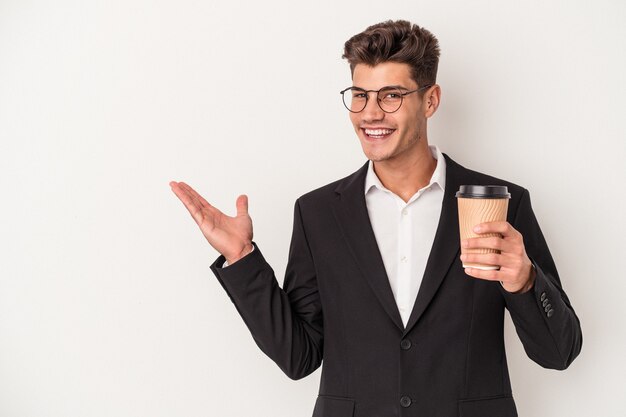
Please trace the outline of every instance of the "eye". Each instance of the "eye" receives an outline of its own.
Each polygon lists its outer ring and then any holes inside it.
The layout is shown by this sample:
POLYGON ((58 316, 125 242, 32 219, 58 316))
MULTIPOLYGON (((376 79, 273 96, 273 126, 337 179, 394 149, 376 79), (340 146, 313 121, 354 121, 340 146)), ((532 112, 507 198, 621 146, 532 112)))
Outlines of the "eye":
POLYGON ((389 90, 381 90, 379 97, 382 97, 381 100, 390 102, 394 102, 398 101, 402 99, 402 92, 396 89, 391 89, 389 90))
POLYGON ((353 90, 352 96, 353 98, 357 98, 362 99, 366 98, 366 94, 364 92, 354 91, 353 90))

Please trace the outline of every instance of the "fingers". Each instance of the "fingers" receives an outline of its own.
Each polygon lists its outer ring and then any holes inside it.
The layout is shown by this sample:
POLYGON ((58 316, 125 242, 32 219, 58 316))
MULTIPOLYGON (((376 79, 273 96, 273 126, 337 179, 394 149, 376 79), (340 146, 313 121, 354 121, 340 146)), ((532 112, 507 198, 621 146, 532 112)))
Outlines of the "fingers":
POLYGON ((479 254, 471 254, 465 253, 460 256, 461 261, 466 264, 472 263, 477 264, 499 266, 505 264, 507 260, 506 261, 505 255, 495 253, 479 254))
MULTIPOLYGON (((185 205, 193 216, 205 209, 215 215, 218 213, 222 214, 220 210, 213 206, 190 186, 184 182, 177 182, 171 181, 170 184, 174 192, 185 205)), ((248 196, 244 194, 238 197, 236 201, 237 216, 242 215, 248 215, 248 196)))
POLYGON ((215 215, 222 212, 214 206, 213 206, 205 199, 190 186, 183 182, 179 182, 180 186, 184 189, 196 204, 199 209, 203 209, 208 211, 215 215))
POLYGON ((502 279, 500 276, 500 271, 496 270, 484 270, 476 268, 465 268, 465 273, 475 278, 492 281, 501 281, 502 279))
POLYGON ((201 207, 206 208, 211 208, 217 210, 217 208, 213 206, 207 201, 199 194, 189 185, 187 183, 181 182, 181 183, 186 190, 192 195, 195 200, 201 207))
POLYGON ((516 246, 515 242, 498 237, 492 237, 481 237, 464 239, 461 244, 464 249, 475 249, 479 248, 494 249, 499 250, 503 252, 511 252, 515 251, 516 246))
POLYGON ((488 281, 499 281, 508 292, 517 292, 527 287, 529 282, 533 279, 532 272, 523 273, 516 269, 508 268, 501 266, 499 270, 484 270, 477 268, 468 267, 464 269, 465 273, 471 277, 488 281))
POLYGON ((465 267, 465 273, 473 277, 486 280, 499 281, 516 285, 516 283, 522 282, 520 277, 524 276, 524 263, 518 255, 503 252, 499 254, 495 253, 478 254, 474 253, 465 253, 460 256, 461 261, 466 265, 473 264, 481 264, 487 266, 496 266, 500 268, 493 270, 483 270, 479 268, 465 267))
POLYGON ((190 186, 187 184, 183 182, 182 182, 177 183, 181 186, 196 203, 199 207, 206 207, 204 208, 213 207, 207 201, 190 186))
POLYGON ((247 195, 243 194, 244 195, 241 195, 237 198, 236 203, 237 216, 243 215, 247 215, 248 213, 248 199, 247 195))
POLYGON ((193 200, 189 194, 180 184, 173 181, 170 184, 172 190, 175 194, 183 203, 186 206, 190 204, 194 204, 193 200))
POLYGON ((512 237, 516 237, 521 234, 509 223, 505 221, 496 221, 490 222, 481 223, 475 226, 473 230, 476 233, 484 234, 487 233, 497 233, 502 234, 503 238, 512 237))
MULTIPOLYGON (((190 210, 189 204, 193 205, 196 209, 191 213, 200 213, 204 210, 205 213, 209 213, 214 216, 224 215, 218 208, 212 205, 189 185, 184 182, 176 182, 172 181, 170 184, 173 190, 190 210), (186 197, 181 198, 181 195, 186 197)), ((245 212, 247 215, 247 195, 246 197, 244 214, 245 212)))
POLYGON ((516 285, 522 281, 525 252, 522 235, 506 221, 487 222, 477 225, 473 231, 480 234, 497 234, 501 236, 490 236, 465 239, 461 242, 464 252, 461 256, 461 260, 466 264, 472 263, 499 266, 499 270, 484 270, 477 268, 465 267, 465 273, 475 278, 492 281, 498 281, 512 285, 516 285), (501 253, 490 253, 484 254, 468 253, 467 249, 477 249, 475 248, 495 249, 501 253))
POLYGON ((201 214, 202 205, 195 196, 189 192, 188 188, 184 187, 185 183, 176 183, 172 181, 170 184, 172 190, 181 201, 187 209, 196 223, 200 224, 202 221, 202 212, 201 214))

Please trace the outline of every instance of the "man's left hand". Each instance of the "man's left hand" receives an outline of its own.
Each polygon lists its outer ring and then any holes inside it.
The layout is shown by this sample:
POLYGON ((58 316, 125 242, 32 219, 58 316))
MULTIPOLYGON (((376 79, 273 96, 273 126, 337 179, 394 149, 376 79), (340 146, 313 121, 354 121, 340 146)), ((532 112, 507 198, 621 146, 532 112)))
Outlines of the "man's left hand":
POLYGON ((501 253, 473 254, 466 253, 461 256, 461 260, 466 263, 476 263, 500 266, 500 270, 483 270, 475 268, 465 268, 465 272, 469 275, 476 278, 501 282, 505 290, 512 293, 523 293, 529 290, 533 286, 536 273, 529 258, 526 253, 522 235, 506 221, 482 223, 474 227, 474 232, 478 234, 493 233, 498 233, 503 237, 479 237, 466 239, 461 242, 463 249, 473 249, 482 248, 497 249, 501 253))

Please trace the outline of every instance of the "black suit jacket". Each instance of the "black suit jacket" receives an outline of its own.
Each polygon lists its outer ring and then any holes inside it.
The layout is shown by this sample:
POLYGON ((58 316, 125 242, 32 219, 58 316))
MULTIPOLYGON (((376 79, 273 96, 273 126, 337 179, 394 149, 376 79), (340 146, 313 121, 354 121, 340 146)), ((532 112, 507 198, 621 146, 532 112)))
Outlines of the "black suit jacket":
POLYGON ((527 355, 544 368, 565 369, 579 353, 582 343, 580 323, 563 289, 554 263, 532 209, 528 191, 521 186, 462 167, 444 153, 447 166, 445 192, 437 231, 414 307, 405 329, 396 305, 367 211, 364 190, 367 162, 353 174, 303 195, 295 201, 293 231, 283 288, 279 287, 273 271, 255 242, 252 252, 226 268, 221 268, 225 258, 220 255, 210 267, 236 307, 259 347, 292 379, 304 378, 323 364, 318 396, 313 413, 313 417, 512 417, 517 415, 510 384, 503 338, 504 308, 508 309, 527 355), (460 259, 460 244, 456 192, 461 184, 506 185, 511 195, 507 219, 523 236, 526 252, 536 268, 536 281, 532 290, 523 294, 510 294, 497 282, 476 279, 465 274, 460 259))

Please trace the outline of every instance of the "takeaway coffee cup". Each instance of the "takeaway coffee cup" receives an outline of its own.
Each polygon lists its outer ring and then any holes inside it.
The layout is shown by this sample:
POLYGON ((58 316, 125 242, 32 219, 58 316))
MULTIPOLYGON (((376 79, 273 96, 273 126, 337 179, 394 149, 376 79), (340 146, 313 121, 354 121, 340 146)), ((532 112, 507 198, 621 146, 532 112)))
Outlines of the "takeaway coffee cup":
MULTIPOLYGON (((473 232, 473 228, 480 223, 496 221, 506 221, 507 216, 508 202, 510 198, 510 194, 506 186, 488 185, 461 185, 458 192, 456 194, 458 205, 460 236, 461 240, 476 237, 488 237, 497 236, 501 237, 500 233, 487 233, 477 234, 473 232)), ((500 253, 500 250, 485 248, 461 248, 461 254, 477 254, 500 253)), ((481 264, 479 263, 463 262, 463 268, 468 267, 486 270, 499 270, 499 266, 481 264)))

